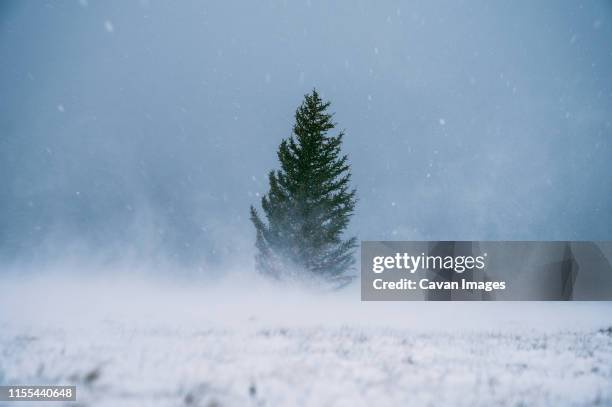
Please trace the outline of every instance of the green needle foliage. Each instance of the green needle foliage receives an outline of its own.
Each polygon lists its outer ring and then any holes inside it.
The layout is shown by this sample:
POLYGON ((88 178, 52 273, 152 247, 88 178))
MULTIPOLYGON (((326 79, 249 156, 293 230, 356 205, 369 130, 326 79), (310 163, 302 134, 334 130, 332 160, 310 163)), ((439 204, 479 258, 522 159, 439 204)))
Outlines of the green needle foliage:
POLYGON ((323 102, 318 93, 314 90, 306 96, 295 114, 295 122, 292 135, 282 141, 277 152, 281 170, 269 172, 269 191, 260 201, 267 223, 262 220, 255 208, 251 206, 251 219, 256 229, 257 267, 263 273, 280 279, 295 272, 315 275, 331 280, 346 279, 346 273, 353 267, 356 242, 354 237, 347 240, 341 238, 347 227, 356 203, 356 191, 349 186, 351 175, 346 155, 341 155, 341 146, 344 133, 340 131, 335 137, 327 133, 337 125, 332 121, 332 114, 326 112, 331 102, 323 102))

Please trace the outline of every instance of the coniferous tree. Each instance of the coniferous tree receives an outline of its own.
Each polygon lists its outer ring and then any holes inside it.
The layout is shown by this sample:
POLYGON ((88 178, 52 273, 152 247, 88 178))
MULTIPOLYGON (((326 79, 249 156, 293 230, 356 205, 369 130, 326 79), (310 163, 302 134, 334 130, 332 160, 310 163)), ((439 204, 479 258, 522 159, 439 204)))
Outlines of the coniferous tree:
POLYGON ((251 205, 251 219, 256 229, 257 266, 261 272, 279 278, 296 271, 332 279, 343 279, 354 263, 355 237, 343 240, 342 236, 348 224, 356 203, 356 191, 349 186, 351 175, 346 154, 341 156, 341 146, 344 133, 340 131, 337 135, 327 135, 335 126, 331 114, 327 112, 330 102, 323 102, 318 93, 314 90, 306 96, 295 114, 295 122, 292 135, 281 142, 277 155, 280 162, 280 169, 269 173, 269 191, 260 201, 267 223, 259 216, 255 208, 251 205))

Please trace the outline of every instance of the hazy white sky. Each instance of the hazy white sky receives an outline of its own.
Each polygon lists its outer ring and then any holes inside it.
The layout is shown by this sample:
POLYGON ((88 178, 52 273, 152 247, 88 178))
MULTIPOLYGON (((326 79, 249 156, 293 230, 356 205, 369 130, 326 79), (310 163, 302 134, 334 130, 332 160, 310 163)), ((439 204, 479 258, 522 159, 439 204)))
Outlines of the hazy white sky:
POLYGON ((5 258, 41 256, 61 253, 71 241, 90 247, 160 253, 186 261, 203 258, 223 260, 235 245, 249 249, 255 236, 248 219, 248 208, 267 189, 266 173, 276 166, 276 146, 290 132, 293 113, 304 93, 315 87, 331 101, 340 127, 346 130, 345 151, 349 154, 360 199, 351 230, 361 239, 612 239, 612 74, 612 5, 605 1, 519 1, 515 2, 461 1, 219 2, 91 1, 3 1, 0 6, 0 255, 5 258))

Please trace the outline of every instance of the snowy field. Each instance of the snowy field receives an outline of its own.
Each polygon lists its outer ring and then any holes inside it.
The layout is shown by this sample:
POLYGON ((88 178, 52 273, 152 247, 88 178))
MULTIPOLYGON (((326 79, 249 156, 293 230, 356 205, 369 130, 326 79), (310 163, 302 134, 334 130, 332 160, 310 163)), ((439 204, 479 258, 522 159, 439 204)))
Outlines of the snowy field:
POLYGON ((210 285, 111 279, 103 281, 79 281, 42 278, 31 280, 4 279, 0 294, 0 382, 4 384, 76 384, 78 401, 67 405, 92 406, 436 406, 563 406, 612 405, 612 303, 360 303, 358 289, 353 286, 339 293, 316 294, 285 287, 271 287, 254 280, 236 278, 210 285))

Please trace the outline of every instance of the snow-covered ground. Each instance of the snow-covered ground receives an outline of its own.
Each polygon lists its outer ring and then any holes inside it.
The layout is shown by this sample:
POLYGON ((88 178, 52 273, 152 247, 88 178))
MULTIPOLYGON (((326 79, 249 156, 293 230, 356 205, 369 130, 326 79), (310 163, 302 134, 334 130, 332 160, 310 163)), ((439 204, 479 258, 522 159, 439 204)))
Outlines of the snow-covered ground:
POLYGON ((42 278, 34 279, 4 279, 0 288, 0 382, 4 384, 76 384, 79 406, 439 406, 527 406, 612 405, 612 303, 360 303, 358 289, 352 286, 341 292, 316 294, 286 287, 271 287, 254 280, 232 278, 211 285, 203 283, 184 285, 174 283, 115 279, 79 280, 42 278))

